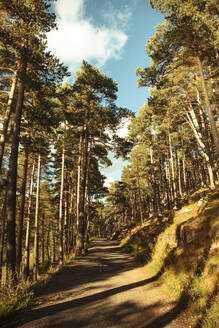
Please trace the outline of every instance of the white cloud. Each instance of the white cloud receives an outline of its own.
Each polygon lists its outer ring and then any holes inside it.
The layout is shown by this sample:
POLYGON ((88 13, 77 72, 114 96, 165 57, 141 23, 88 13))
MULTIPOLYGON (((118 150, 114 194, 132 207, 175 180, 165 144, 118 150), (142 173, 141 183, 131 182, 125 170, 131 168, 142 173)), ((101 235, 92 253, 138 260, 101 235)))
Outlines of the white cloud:
POLYGON ((104 183, 105 188, 106 187, 110 187, 111 183, 112 183, 116 180, 114 178, 110 177, 106 177, 106 179, 104 183))
POLYGON ((114 9, 103 16, 108 25, 95 25, 94 21, 89 18, 85 17, 84 8, 85 10, 85 0, 58 0, 55 4, 55 8, 57 16, 57 22, 58 30, 52 30, 48 35, 48 48, 53 53, 72 69, 78 69, 83 59, 96 65, 101 66, 111 59, 120 59, 122 51, 127 41, 128 37, 125 31, 125 26, 131 17, 131 13, 125 6, 123 11, 115 14, 115 10, 114 9), (110 20, 110 18, 115 17, 110 20))
POLYGON ((122 122, 117 131, 117 135, 122 138, 122 137, 126 137, 128 134, 128 127, 131 122, 130 118, 126 118, 122 120, 122 122))
POLYGON ((59 17, 62 21, 77 21, 77 20, 82 18, 83 14, 84 4, 85 1, 83 0, 77 1, 79 0, 58 0, 55 5, 55 8, 57 13, 59 17))
POLYGON ((123 11, 119 11, 113 7, 111 3, 108 4, 108 9, 103 11, 103 16, 106 22, 107 22, 117 28, 126 28, 129 26, 129 22, 132 16, 132 11, 130 6, 124 6, 123 11))

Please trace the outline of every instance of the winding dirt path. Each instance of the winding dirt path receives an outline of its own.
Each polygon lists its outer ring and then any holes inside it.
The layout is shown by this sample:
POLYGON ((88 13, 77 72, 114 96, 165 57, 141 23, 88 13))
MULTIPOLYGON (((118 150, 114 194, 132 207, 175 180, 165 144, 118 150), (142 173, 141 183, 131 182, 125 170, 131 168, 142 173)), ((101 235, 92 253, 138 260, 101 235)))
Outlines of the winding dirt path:
POLYGON ((88 255, 84 258, 67 265, 51 279, 37 299, 35 304, 30 310, 17 314, 12 320, 5 322, 2 328, 86 328, 158 328, 165 327, 176 328, 189 327, 181 306, 171 301, 163 292, 160 287, 157 277, 150 276, 143 267, 138 266, 130 255, 125 254, 121 249, 116 242, 110 242, 103 239, 99 239, 91 243, 88 255))

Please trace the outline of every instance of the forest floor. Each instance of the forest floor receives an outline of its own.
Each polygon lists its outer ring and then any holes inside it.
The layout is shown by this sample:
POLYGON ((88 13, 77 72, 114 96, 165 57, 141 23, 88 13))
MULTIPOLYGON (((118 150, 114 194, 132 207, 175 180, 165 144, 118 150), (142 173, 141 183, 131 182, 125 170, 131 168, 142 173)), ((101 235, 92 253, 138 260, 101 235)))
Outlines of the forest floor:
POLYGON ((189 321, 184 310, 183 304, 174 302, 162 289, 157 276, 153 276, 135 262, 133 257, 123 252, 118 242, 99 239, 91 242, 88 254, 84 257, 64 266, 60 271, 54 275, 44 287, 36 298, 34 303, 30 309, 18 313, 3 323, 2 328, 46 328, 50 327, 55 328, 79 328, 83 327, 90 328, 157 328, 165 327, 174 328, 190 327, 189 321))

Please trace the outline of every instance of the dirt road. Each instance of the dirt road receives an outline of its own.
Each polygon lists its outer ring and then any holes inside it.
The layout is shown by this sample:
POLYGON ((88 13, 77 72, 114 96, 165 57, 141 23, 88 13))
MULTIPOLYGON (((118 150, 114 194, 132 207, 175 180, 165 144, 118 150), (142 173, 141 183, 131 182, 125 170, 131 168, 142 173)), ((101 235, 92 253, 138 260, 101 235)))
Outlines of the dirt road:
POLYGON ((51 279, 37 299, 35 305, 29 310, 16 315, 12 320, 4 323, 3 328, 83 328, 158 328, 165 327, 176 328, 189 327, 182 309, 182 306, 171 301, 163 292, 160 287, 157 277, 150 276, 143 267, 138 266, 135 262, 132 257, 124 253, 120 248, 116 242, 111 242, 101 239, 93 242, 90 246, 89 252, 86 257, 67 265, 51 279))

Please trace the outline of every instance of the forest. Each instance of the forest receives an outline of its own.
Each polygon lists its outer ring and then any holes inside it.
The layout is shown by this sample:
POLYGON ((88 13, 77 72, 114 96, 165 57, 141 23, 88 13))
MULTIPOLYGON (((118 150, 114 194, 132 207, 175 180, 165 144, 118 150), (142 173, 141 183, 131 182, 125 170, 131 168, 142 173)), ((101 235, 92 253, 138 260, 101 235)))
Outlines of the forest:
POLYGON ((36 282, 42 273, 54 264, 63 264, 71 257, 80 257, 86 254, 89 241, 92 237, 117 238, 122 233, 124 237, 136 226, 162 221, 163 217, 181 208, 195 192, 201 189, 212 191, 218 190, 219 178, 219 74, 219 6, 217 0, 150 0, 152 7, 164 15, 166 21, 156 27, 156 32, 146 45, 146 51, 152 60, 149 67, 137 68, 136 73, 139 87, 149 87, 150 96, 135 118, 131 109, 117 107, 116 102, 118 89, 116 81, 104 74, 96 67, 83 60, 74 82, 64 82, 71 76, 67 67, 48 51, 46 33, 56 28, 56 16, 50 9, 50 0, 1 0, 0 5, 0 115, 1 121, 0 146, 0 278, 2 286, 13 285, 21 281, 36 282), (111 151, 116 158, 121 157, 129 163, 123 167, 121 181, 114 181, 108 189, 104 184, 105 178, 100 169, 112 164, 109 158, 111 151), (117 136, 117 130, 124 120, 129 120, 128 136, 123 138, 117 136))

